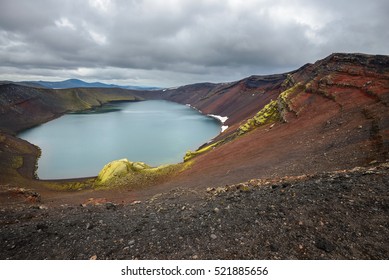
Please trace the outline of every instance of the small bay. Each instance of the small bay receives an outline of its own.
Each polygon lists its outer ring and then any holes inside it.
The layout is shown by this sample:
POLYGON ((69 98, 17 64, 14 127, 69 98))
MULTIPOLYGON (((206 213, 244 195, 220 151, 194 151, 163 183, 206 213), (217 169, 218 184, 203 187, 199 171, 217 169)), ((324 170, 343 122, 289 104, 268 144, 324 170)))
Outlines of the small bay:
POLYGON ((220 133, 221 129, 220 122, 210 117, 202 115, 197 111, 187 106, 171 102, 159 100, 149 101, 112 103, 92 111, 88 111, 80 113, 67 114, 57 119, 22 132, 17 136, 41 147, 42 154, 38 162, 38 178, 43 179, 58 179, 96 176, 103 166, 109 162, 117 159, 126 158, 131 161, 141 161, 153 166, 181 162, 187 150, 194 150, 220 133))

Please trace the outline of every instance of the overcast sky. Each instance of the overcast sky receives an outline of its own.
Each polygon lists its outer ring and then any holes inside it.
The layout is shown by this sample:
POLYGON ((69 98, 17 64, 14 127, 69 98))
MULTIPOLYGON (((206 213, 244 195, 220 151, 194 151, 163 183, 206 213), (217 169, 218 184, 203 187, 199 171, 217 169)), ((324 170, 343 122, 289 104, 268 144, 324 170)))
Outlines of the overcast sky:
POLYGON ((79 78, 89 82, 98 81, 110 83, 167 87, 199 82, 225 82, 237 80, 255 74, 280 73, 295 69, 309 62, 314 62, 334 52, 358 52, 389 55, 389 0, 325 0, 114 0, 52 0, 0 0, 0 80, 61 80, 71 78, 79 78))

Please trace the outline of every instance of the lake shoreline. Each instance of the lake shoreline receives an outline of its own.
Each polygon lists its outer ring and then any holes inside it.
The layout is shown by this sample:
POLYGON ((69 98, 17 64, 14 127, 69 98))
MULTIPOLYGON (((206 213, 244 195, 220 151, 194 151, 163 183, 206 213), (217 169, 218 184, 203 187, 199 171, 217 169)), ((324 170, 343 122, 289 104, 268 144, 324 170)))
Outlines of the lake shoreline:
MULTIPOLYGON (((187 108, 179 103, 162 100, 158 101, 154 100, 149 101, 145 100, 141 101, 135 101, 141 106, 140 108, 151 106, 157 106, 151 108, 157 108, 155 109, 151 109, 150 113, 145 112, 145 116, 152 122, 156 122, 157 124, 151 124, 155 126, 158 124, 157 134, 159 139, 167 139, 171 138, 168 143, 165 144, 159 140, 158 142, 152 141, 154 144, 143 144, 148 142, 146 135, 142 141, 142 137, 142 136, 139 132, 134 132, 131 128, 134 124, 138 127, 141 126, 140 123, 142 120, 137 121, 137 119, 142 118, 143 120, 143 115, 133 114, 137 111, 131 112, 124 108, 138 108, 133 106, 134 102, 124 102, 120 101, 110 102, 101 106, 86 110, 82 111, 72 112, 69 114, 65 114, 62 119, 54 120, 58 122, 64 120, 64 117, 68 118, 78 118, 78 115, 87 115, 91 116, 96 115, 95 119, 96 118, 100 118, 100 120, 106 122, 111 118, 117 113, 122 118, 130 118, 126 122, 128 127, 124 130, 115 129, 115 133, 124 133, 128 134, 127 130, 129 131, 141 140, 146 152, 151 155, 155 155, 149 150, 151 146, 154 151, 164 150, 163 148, 159 149, 160 148, 155 147, 155 144, 161 145, 166 145, 172 141, 174 141, 174 136, 179 130, 179 135, 180 143, 186 144, 187 148, 182 149, 181 156, 174 161, 170 160, 169 162, 153 163, 149 164, 150 161, 144 160, 134 159, 135 157, 130 156, 126 156, 125 151, 123 154, 119 154, 115 157, 110 157, 113 159, 109 160, 101 161, 100 166, 98 166, 98 171, 96 167, 96 174, 93 174, 81 176, 72 176, 70 175, 61 177, 57 175, 53 176, 46 172, 44 174, 38 170, 38 178, 45 181, 72 180, 91 178, 96 177, 98 172, 104 165, 113 160, 121 158, 127 158, 130 160, 146 162, 148 164, 153 166, 157 166, 165 164, 181 163, 184 156, 187 150, 199 147, 210 141, 216 137, 220 134, 220 128, 214 125, 214 132, 212 132, 212 136, 205 136, 204 140, 198 141, 194 146, 190 143, 197 140, 202 135, 198 132, 202 130, 198 126, 200 125, 199 121, 192 119, 185 120, 185 116, 179 116, 185 113, 177 107, 187 108), (160 120, 162 116, 160 111, 165 106, 173 106, 170 110, 169 107, 166 108, 168 114, 173 116, 168 118, 175 121, 171 125, 165 121, 163 122, 160 120), (193 130, 196 131, 196 138, 191 137, 189 133, 193 130), (164 129, 159 125, 167 125, 171 128, 167 129, 164 129), (149 102, 147 104, 162 103, 159 105, 147 105, 143 102, 149 102), (188 139, 184 141, 182 137, 187 134, 188 139), (172 135, 167 138, 162 134, 167 134, 172 135), (131 113, 131 115, 125 115, 122 113, 131 113), (153 114, 157 112, 157 114, 154 118, 153 114), (171 114, 180 114, 180 115, 174 116, 171 114), (179 127, 176 126, 181 123, 179 127), (182 121, 179 120, 183 117, 182 121), (157 109, 158 111, 152 111, 157 109), (105 115, 97 116, 101 114, 105 115)), ((34 133, 34 130, 29 129, 18 134, 18 137, 33 143, 38 147, 43 150, 42 154, 40 158, 38 156, 37 161, 40 161, 40 165, 42 166, 42 161, 45 157, 45 150, 44 145, 39 144, 38 140, 33 141, 35 136, 31 136, 31 133, 34 133)), ((93 139, 97 139, 97 135, 90 140, 86 140, 89 138, 82 137, 81 134, 83 131, 78 132, 72 132, 66 133, 66 135, 81 135, 79 136, 71 137, 75 139, 80 137, 81 144, 73 144, 69 149, 77 149, 85 141, 91 144, 87 147, 89 151, 93 145, 93 139)), ((103 135, 105 140, 103 141, 107 141, 107 139, 122 137, 123 136, 117 136, 113 137, 110 132, 108 135, 103 135)), ((196 109, 195 112, 204 117, 213 117, 219 124, 220 120, 211 116, 203 114, 196 109)), ((53 128, 53 123, 48 124, 42 124, 45 125, 37 127, 40 131, 49 125, 53 128)), ((134 137, 129 138, 132 142, 126 141, 125 145, 129 145, 133 150, 133 144, 130 144, 134 141, 134 137)), ((122 147, 120 144, 112 144, 108 146, 116 146, 116 148, 125 149, 125 146, 122 147)), ((57 125, 54 127, 55 131, 48 133, 51 135, 56 135, 58 130, 57 125)), ((63 170, 65 169, 58 167, 56 169, 53 164, 49 164, 51 169, 55 168, 55 171, 58 170, 63 170)), ((103 123, 98 125, 101 127, 110 127, 113 125, 108 123, 103 125, 103 123)), ((50 156, 55 158, 64 159, 64 157, 58 156, 54 156, 51 152, 50 156)), ((86 156, 80 156, 81 160, 89 159, 89 156, 85 155, 86 156)), ((96 153, 91 150, 91 156, 99 155, 98 151, 96 153)), ((90 116, 86 119, 82 118, 80 121, 84 122, 86 120, 90 119, 90 116)), ((82 150, 79 152, 75 152, 77 156, 81 155, 80 152, 85 152, 82 150)), ((191 114, 187 117, 192 118, 192 111, 187 111, 191 114)), ((115 118, 115 123, 120 121, 115 118)), ((180 146, 175 146, 176 151, 180 146)), ((146 124, 145 126, 146 128, 151 126, 146 124)), ((208 122, 203 124, 209 126, 208 122)), ((88 168, 90 165, 85 163, 84 166, 88 165, 88 168)), ((77 122, 77 126, 79 126, 80 122, 77 122)), ((88 128, 84 128, 83 130, 88 130, 88 128)), ((174 151, 171 151, 172 156, 174 151)), ((58 164, 57 161, 53 163, 58 164)), ((61 138, 56 141, 62 140, 61 138)), ((61 128, 61 134, 63 129, 61 128)), ((116 143, 119 140, 115 140, 116 143)), ((165 152, 166 155, 170 156, 165 152)), ((144 110, 143 108, 139 110, 144 110)), ((42 135, 38 137, 43 137, 42 135)), ((139 156, 141 154, 138 152, 139 156)), ((42 134, 43 132, 39 133, 42 134)), ((47 140, 44 141, 47 142, 47 140)), ((127 152, 128 155, 128 149, 127 152)), ((76 168, 76 166, 73 167, 76 168)))

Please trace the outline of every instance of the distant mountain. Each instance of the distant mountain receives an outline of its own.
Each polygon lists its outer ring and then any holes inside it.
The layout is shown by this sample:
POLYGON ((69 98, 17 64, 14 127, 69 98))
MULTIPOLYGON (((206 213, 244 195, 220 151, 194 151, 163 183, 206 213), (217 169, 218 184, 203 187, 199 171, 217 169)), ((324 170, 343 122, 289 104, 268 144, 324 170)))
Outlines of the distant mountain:
POLYGON ((41 88, 46 88, 46 87, 42 85, 37 82, 28 81, 16 82, 6 80, 2 80, 1 82, 0 80, 0 85, 9 84, 14 84, 28 87, 41 88))
POLYGON ((121 86, 113 84, 107 84, 99 82, 96 82, 90 83, 77 79, 69 79, 67 80, 55 82, 45 81, 26 81, 21 83, 25 84, 38 85, 47 88, 57 89, 74 88, 119 88, 137 90, 156 90, 161 88, 155 87, 130 86, 121 86))

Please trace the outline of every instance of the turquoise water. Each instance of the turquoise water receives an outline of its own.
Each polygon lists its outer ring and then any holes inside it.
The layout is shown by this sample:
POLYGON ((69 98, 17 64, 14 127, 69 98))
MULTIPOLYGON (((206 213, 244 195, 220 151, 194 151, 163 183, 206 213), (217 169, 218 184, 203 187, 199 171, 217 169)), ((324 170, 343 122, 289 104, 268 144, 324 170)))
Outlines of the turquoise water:
POLYGON ((95 111, 78 114, 68 114, 44 124, 22 132, 18 136, 42 148, 42 155, 38 162, 38 177, 42 179, 57 179, 96 176, 106 163, 115 160, 125 158, 131 161, 141 161, 153 166, 181 162, 187 150, 194 150, 220 133, 221 129, 220 124, 217 120, 203 115, 190 107, 166 101, 157 100, 153 101, 114 103, 95 111))

